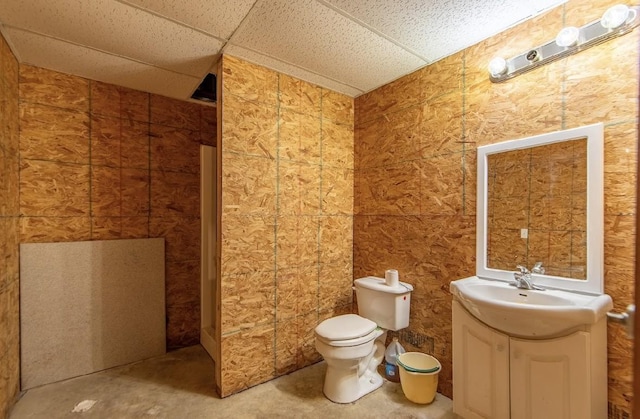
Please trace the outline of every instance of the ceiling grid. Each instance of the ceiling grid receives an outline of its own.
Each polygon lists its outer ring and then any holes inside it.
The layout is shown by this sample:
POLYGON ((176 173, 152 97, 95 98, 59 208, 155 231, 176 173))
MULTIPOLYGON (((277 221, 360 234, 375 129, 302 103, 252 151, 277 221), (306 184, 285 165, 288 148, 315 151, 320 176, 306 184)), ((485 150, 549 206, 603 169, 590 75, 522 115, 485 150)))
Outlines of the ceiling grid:
POLYGON ((192 0, 185 2, 165 0, 4 0, 0 4, 0 30, 21 62, 83 77, 180 99, 187 99, 224 52, 269 68, 354 97, 374 89, 465 48, 560 4, 566 0, 397 0, 192 0))

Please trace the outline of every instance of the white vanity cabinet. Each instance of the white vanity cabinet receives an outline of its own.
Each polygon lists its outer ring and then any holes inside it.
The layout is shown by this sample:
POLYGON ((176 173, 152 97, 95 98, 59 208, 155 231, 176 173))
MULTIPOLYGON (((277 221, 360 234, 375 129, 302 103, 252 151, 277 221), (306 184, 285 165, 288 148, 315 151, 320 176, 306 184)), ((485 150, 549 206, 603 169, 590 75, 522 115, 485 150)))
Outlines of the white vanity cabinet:
POLYGON ((457 301, 453 301, 453 392, 454 412, 466 419, 479 419, 484 418, 501 419, 510 418, 509 392, 509 337, 483 324, 468 313, 457 301))
POLYGON ((601 320, 586 330, 575 331, 568 335, 551 339, 534 340, 511 337, 487 326, 468 313, 455 299, 453 305, 453 398, 454 412, 465 419, 487 418, 496 419, 599 419, 607 416, 607 369, 606 346, 606 319, 601 320))

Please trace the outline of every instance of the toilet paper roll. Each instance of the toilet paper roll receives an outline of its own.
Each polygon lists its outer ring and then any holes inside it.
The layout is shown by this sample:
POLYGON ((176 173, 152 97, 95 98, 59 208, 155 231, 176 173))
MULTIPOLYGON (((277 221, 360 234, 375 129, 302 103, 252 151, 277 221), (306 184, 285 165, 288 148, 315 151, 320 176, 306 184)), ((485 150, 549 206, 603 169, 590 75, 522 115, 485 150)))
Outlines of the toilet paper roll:
POLYGON ((398 271, 394 269, 390 269, 385 271, 385 282, 387 286, 393 287, 397 287, 399 284, 399 278, 398 271))

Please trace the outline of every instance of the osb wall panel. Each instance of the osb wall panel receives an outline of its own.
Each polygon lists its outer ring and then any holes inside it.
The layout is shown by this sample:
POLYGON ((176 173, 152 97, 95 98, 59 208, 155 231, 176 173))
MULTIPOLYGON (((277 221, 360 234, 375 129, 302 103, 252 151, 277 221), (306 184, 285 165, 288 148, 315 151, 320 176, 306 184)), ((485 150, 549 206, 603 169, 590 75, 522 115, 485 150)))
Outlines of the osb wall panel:
MULTIPOLYGON (((601 0, 589 3, 573 1, 356 99, 355 156, 354 276, 382 275, 385 269, 397 267, 403 280, 414 285, 410 324, 399 336, 407 348, 435 354, 444 365, 438 390, 451 397, 451 348, 450 281, 475 274, 476 147, 487 144, 600 122, 605 123, 605 291, 611 295, 618 311, 633 302, 635 192, 637 155, 638 31, 498 84, 490 83, 486 69, 488 61, 495 56, 509 57, 554 38, 563 25, 579 26, 599 18, 614 2, 601 0)), ((619 327, 613 324, 609 329, 609 393, 610 411, 630 415, 632 346, 619 327)))
POLYGON ((3 37, 0 34, 0 332, 0 417, 6 417, 19 391, 19 350, 20 346, 19 331, 19 221, 19 124, 18 63, 3 37))
POLYGON ((199 342, 199 262, 200 258, 199 159, 199 144, 215 145, 216 129, 215 108, 179 101, 30 66, 22 65, 19 72, 20 171, 19 218, 20 242, 55 242, 163 237, 166 241, 166 286, 167 346, 171 349, 199 342))
POLYGON ((353 99, 226 55, 222 66, 221 206, 222 210, 221 253, 221 394, 225 396, 318 361, 320 357, 315 350, 313 330, 320 320, 336 314, 351 311, 354 158, 353 137, 353 99))

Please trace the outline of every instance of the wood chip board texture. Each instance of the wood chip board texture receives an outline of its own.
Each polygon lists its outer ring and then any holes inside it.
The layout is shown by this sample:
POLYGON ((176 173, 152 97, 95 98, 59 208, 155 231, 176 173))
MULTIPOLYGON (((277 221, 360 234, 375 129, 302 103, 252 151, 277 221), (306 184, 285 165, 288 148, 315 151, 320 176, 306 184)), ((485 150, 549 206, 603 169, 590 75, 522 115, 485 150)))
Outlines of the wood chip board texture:
MULTIPOLYGON (((135 239, 164 236, 167 246, 166 300, 167 312, 167 342, 169 349, 197 343, 200 335, 199 220, 199 144, 214 145, 216 140, 216 108, 177 100, 27 65, 19 67, 19 110, 17 96, 13 121, 22 128, 19 137, 15 128, 15 158, 9 162, 20 172, 5 178, 19 184, 20 190, 0 187, 0 214, 9 210, 19 215, 19 238, 21 242, 60 242, 92 240, 135 239)), ((16 62, 15 83, 18 92, 18 68, 16 62)), ((8 110, 0 115, 6 119, 8 110)))
POLYGON ((19 356, 20 335, 19 326, 19 270, 18 266, 19 232, 19 198, 18 194, 19 182, 19 114, 18 62, 3 37, 0 34, 0 332, 0 394, 0 418, 7 417, 10 408, 19 392, 19 377, 20 373, 19 356))
MULTIPOLYGON (((445 371, 451 368, 451 327, 449 282, 475 273, 475 250, 473 236, 467 236, 475 227, 476 147, 601 122, 605 125, 605 238, 605 290, 613 299, 618 312, 633 302, 634 288, 633 284, 635 228, 638 96, 640 29, 499 84, 489 82, 486 63, 494 56, 510 57, 551 40, 566 25, 581 25, 600 18, 603 12, 616 3, 612 0, 582 1, 570 0, 563 5, 373 91, 356 98, 355 165, 354 276, 380 274, 389 268, 397 268, 404 280, 414 285, 409 332, 434 342, 433 348, 445 371)), ((609 401, 618 411, 630 414, 632 353, 619 325, 609 325, 609 401)), ((439 391, 451 396, 451 376, 441 373, 439 391)))
POLYGON ((224 56, 222 62, 221 141, 221 265, 221 360, 216 366, 221 378, 221 395, 225 396, 318 361, 320 357, 315 348, 313 331, 319 320, 319 313, 347 306, 351 310, 352 295, 353 153, 353 99, 230 56, 224 56))

